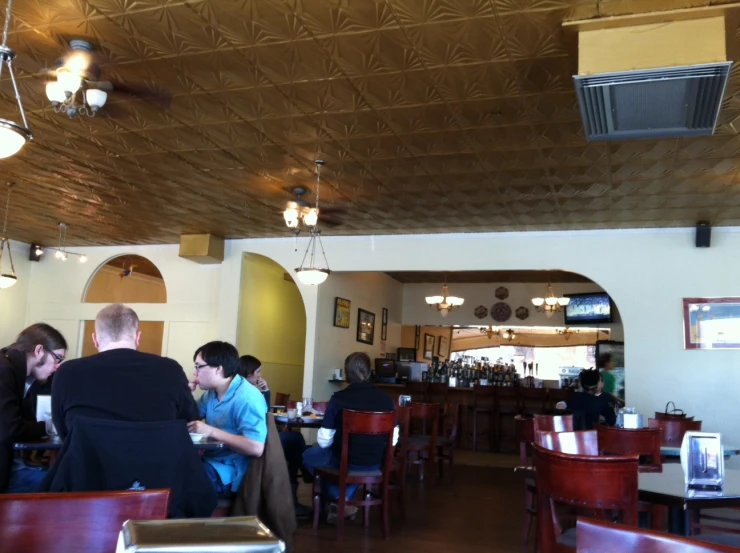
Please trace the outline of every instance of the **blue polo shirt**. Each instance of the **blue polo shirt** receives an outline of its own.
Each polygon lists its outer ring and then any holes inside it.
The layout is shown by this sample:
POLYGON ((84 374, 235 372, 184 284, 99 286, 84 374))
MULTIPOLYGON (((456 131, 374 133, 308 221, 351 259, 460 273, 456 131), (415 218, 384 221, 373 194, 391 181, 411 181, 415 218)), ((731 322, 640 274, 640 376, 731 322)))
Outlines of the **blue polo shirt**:
MULTIPOLYGON (((207 424, 233 434, 240 435, 250 439, 264 443, 267 436, 266 416, 267 407, 263 394, 241 376, 237 375, 233 379, 222 400, 218 399, 215 390, 207 390, 198 401, 200 416, 204 418, 207 424)), ((247 469, 249 461, 248 457, 227 448, 220 450, 206 450, 203 459, 214 467, 224 485, 230 485, 232 491, 236 492, 247 469)))

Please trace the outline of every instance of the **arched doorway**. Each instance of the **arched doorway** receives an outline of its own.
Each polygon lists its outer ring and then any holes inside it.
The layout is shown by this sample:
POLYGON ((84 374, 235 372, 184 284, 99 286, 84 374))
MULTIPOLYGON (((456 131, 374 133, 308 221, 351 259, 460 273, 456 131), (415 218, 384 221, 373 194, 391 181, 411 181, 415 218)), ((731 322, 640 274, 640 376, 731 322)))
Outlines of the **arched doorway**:
POLYGON ((302 398, 305 360, 306 314, 301 293, 290 275, 281 265, 262 255, 245 253, 243 258, 239 300, 239 309, 236 345, 241 355, 250 354, 262 361, 262 373, 274 396, 276 392, 289 393, 294 400, 302 398))
MULTIPOLYGON (((137 255, 123 255, 112 258, 98 268, 89 281, 84 294, 83 302, 104 304, 117 303, 131 304, 142 303, 167 303, 167 292, 165 282, 158 268, 147 258, 137 255)), ((139 351, 161 355, 164 332, 164 321, 140 321, 141 340, 139 346, 139 351)), ((92 339, 94 328, 94 320, 85 320, 84 325, 84 336, 81 355, 85 356, 97 353, 92 339)))

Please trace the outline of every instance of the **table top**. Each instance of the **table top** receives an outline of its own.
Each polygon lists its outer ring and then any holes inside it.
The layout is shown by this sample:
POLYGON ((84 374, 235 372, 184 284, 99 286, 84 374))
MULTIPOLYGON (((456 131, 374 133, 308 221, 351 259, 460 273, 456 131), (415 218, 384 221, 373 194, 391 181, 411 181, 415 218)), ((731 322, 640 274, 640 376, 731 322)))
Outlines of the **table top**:
MULTIPOLYGON (((661 448, 661 455, 668 457, 680 457, 681 445, 662 445, 661 448)), ((723 444, 722 446, 723 450, 723 454, 725 457, 737 455, 740 455, 740 447, 723 444)))
MULTIPOLYGON (((39 440, 24 442, 18 442, 13 444, 13 450, 24 450, 28 451, 33 450, 60 450, 63 442, 60 438, 46 437, 39 440)), ((226 443, 208 439, 207 439, 196 442, 192 442, 195 448, 201 450, 214 450, 226 448, 226 443)))
POLYGON ((646 472, 638 474, 638 484, 640 500, 658 504, 684 508, 700 508, 740 506, 740 470, 726 469, 723 489, 719 491, 711 491, 687 489, 685 483, 683 471, 680 464, 664 464, 661 472, 646 472))
POLYGON ((320 428, 323 422, 323 418, 319 419, 308 418, 304 419, 302 418, 298 418, 294 420, 279 419, 275 416, 275 421, 277 425, 285 426, 288 428, 320 428))

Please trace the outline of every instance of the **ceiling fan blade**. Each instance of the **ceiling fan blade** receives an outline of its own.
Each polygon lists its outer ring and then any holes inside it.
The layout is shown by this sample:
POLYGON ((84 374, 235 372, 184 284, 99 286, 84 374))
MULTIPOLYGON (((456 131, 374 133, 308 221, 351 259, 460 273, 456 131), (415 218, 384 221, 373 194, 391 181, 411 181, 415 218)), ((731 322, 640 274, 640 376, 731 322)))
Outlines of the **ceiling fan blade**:
POLYGON ((92 88, 101 90, 110 91, 114 90, 113 84, 109 81, 86 81, 88 88, 92 88))
POLYGON ((341 221, 335 219, 329 218, 323 218, 323 220, 320 216, 319 219, 318 225, 321 226, 326 226, 332 228, 339 226, 343 224, 341 221))
POLYGON ((125 84, 117 82, 111 83, 113 92, 128 95, 141 99, 161 108, 166 109, 171 105, 172 97, 168 91, 162 90, 153 90, 147 87, 140 85, 125 84))

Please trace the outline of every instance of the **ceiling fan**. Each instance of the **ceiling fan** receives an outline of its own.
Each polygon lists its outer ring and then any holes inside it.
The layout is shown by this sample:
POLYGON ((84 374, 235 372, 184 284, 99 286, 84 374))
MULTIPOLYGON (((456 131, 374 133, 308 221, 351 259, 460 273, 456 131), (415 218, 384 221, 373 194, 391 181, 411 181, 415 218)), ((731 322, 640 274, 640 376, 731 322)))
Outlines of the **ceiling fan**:
MULTIPOLYGON (((101 64, 107 62, 89 39, 76 38, 68 41, 68 49, 64 55, 56 60, 56 68, 44 68, 37 75, 53 78, 46 83, 46 95, 57 113, 64 113, 72 118, 79 114, 94 117, 105 104, 109 93, 114 91, 138 97, 168 106, 171 100, 169 94, 152 91, 142 87, 138 88, 109 80, 101 80, 101 64)), ((67 40, 63 38, 59 40, 64 44, 67 40)))
MULTIPOLYGON (((321 224, 330 227, 337 227, 343 223, 336 217, 346 213, 343 209, 323 206, 321 208, 315 207, 307 200, 303 197, 312 194, 311 190, 305 186, 300 185, 283 188, 294 197, 293 199, 286 202, 286 209, 282 212, 287 226, 299 233, 301 224, 311 229, 319 223, 319 215, 321 224)), ((320 167, 325 163, 321 160, 316 160, 318 175, 320 175, 320 167)))

